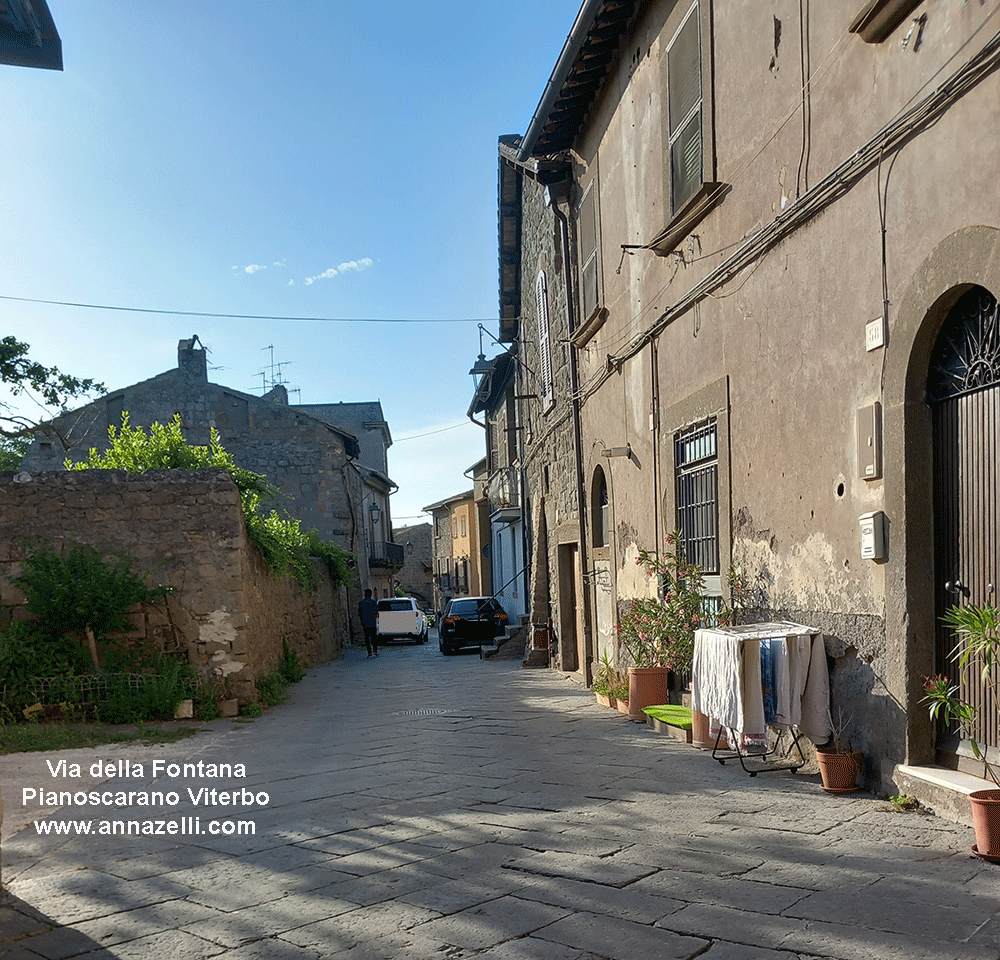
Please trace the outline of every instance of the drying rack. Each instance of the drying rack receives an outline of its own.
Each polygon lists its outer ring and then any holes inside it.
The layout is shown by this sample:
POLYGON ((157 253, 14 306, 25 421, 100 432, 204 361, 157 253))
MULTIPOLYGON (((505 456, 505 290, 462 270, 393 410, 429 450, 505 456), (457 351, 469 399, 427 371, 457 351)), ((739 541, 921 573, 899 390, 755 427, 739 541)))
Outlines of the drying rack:
MULTIPOLYGON (((743 770, 752 778, 759 773, 788 771, 794 774, 807 762, 800 744, 800 732, 794 725, 781 725, 785 728, 778 734, 773 746, 758 750, 748 750, 741 747, 738 740, 727 747, 720 747, 725 729, 721 724, 711 754, 712 758, 724 766, 728 760, 738 760, 743 770), (785 729, 791 734, 792 742, 787 755, 792 747, 797 751, 799 760, 776 760, 784 738, 785 729)), ((774 639, 808 635, 813 643, 820 639, 820 631, 810 627, 787 621, 779 621, 712 629, 710 633, 734 636, 741 640, 757 640, 774 639)))

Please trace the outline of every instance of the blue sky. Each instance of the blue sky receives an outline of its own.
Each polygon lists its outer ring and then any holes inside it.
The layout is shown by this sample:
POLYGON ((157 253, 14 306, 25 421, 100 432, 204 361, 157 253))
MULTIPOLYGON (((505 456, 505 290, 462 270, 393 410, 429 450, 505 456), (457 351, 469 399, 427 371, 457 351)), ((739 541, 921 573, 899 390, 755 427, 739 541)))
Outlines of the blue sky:
MULTIPOLYGON (((276 317, 483 320, 497 333, 497 137, 525 131, 579 7, 579 0, 482 0, 348 4, 332 0, 214 2, 134 0, 49 0, 64 48, 64 72, 0 66, 3 243, 2 297, 126 307, 276 317)), ((187 317, 79 308, 0 299, 0 332, 31 343, 33 358, 116 389, 174 367, 177 341, 196 333, 209 350, 210 380, 260 395, 272 356, 294 404, 380 399, 395 441, 390 451, 394 523, 418 522, 421 506, 472 486, 462 473, 484 454, 482 431, 466 420, 480 338, 476 323, 353 323, 187 317)))

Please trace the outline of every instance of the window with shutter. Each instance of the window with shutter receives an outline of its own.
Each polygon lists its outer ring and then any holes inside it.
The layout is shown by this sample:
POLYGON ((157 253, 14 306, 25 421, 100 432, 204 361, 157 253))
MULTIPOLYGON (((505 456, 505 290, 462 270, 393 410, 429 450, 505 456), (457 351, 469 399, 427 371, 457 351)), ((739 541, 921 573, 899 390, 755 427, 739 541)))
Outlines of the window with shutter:
POLYGON ((697 3, 691 9, 670 44, 667 55, 668 89, 668 114, 671 196, 671 209, 675 213, 696 193, 703 183, 702 104, 702 69, 700 23, 697 3))
POLYGON ((538 325, 539 365, 538 373, 539 381, 539 392, 544 405, 554 400, 554 393, 552 377, 552 364, 549 325, 547 284, 545 272, 540 270, 536 280, 536 310, 538 325))
POLYGON ((581 202, 579 220, 579 241, 581 272, 581 313, 583 322, 587 321, 599 307, 600 303, 599 289, 597 183, 595 179, 590 185, 581 202))

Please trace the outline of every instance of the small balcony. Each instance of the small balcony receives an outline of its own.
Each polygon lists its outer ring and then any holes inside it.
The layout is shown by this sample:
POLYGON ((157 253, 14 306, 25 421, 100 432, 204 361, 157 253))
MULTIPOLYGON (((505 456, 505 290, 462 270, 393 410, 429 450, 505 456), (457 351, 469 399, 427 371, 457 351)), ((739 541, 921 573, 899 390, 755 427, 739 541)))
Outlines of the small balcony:
POLYGON ((404 563, 404 545, 391 542, 378 541, 371 544, 369 556, 369 568, 401 568, 404 563))
POLYGON ((521 518, 520 490, 520 470, 516 467, 506 467, 492 473, 487 482, 486 492, 491 522, 508 523, 521 518))

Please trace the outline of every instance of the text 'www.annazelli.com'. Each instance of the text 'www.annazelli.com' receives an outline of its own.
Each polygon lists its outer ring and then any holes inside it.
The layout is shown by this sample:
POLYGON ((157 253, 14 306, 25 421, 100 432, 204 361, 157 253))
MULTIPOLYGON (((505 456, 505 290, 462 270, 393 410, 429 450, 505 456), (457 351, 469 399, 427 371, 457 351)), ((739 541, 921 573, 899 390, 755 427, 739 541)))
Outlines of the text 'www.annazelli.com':
POLYGON ((33 821, 37 834, 97 836, 252 836, 256 833, 255 822, 250 820, 218 819, 202 822, 201 817, 189 816, 172 819, 116 820, 51 820, 33 821))

